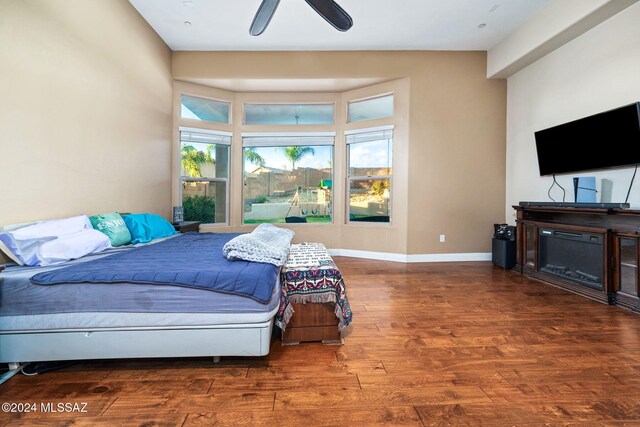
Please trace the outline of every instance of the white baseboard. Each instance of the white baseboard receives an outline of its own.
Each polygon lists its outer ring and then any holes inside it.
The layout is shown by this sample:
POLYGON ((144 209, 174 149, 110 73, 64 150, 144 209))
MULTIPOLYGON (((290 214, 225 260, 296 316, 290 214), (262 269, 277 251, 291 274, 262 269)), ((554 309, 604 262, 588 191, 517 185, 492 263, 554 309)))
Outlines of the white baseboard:
POLYGON ((356 250, 342 249, 328 249, 329 254, 333 256, 341 256, 357 258, 361 258, 378 260, 400 262, 407 262, 407 255, 405 254, 378 252, 356 250))
POLYGON ((492 253, 456 253, 434 254, 404 254, 366 251, 343 249, 328 249, 329 254, 333 256, 341 256, 359 258, 406 263, 437 262, 458 262, 481 261, 491 261, 492 253))

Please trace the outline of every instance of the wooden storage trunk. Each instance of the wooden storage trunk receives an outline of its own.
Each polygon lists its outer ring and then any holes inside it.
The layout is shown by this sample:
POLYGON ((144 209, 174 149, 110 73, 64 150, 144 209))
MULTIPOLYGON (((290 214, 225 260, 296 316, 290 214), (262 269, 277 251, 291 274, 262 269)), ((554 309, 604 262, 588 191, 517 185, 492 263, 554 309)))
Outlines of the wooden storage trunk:
POLYGON ((341 334, 337 327, 339 322, 334 312, 335 308, 335 303, 319 303, 293 304, 294 313, 285 330, 282 335, 282 340, 283 344, 297 344, 301 342, 318 341, 325 343, 341 343, 341 334))

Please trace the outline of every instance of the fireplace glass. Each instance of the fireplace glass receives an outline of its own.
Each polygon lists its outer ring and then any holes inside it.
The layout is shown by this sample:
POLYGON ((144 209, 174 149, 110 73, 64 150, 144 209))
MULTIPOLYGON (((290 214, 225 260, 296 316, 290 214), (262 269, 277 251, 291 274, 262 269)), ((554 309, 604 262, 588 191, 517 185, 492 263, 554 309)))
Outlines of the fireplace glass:
POLYGON ((637 296, 637 280, 638 268, 636 256, 637 252, 637 238, 627 238, 621 237, 619 241, 619 267, 620 271, 619 274, 620 278, 619 291, 633 296, 637 296))
POLYGON ((543 229, 539 230, 539 271, 554 275, 573 282, 593 288, 601 290, 602 286, 603 239, 602 235, 566 231, 543 229))
POLYGON ((529 266, 533 267, 535 263, 535 227, 532 225, 525 225, 525 235, 526 249, 525 264, 529 266))

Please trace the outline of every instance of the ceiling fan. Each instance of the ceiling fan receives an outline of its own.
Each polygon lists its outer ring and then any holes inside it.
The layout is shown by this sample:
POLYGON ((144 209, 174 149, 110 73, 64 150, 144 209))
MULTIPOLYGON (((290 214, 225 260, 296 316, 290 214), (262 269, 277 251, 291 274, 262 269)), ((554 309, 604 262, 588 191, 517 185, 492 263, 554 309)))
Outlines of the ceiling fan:
MULTIPOLYGON (((333 0, 305 0, 315 11, 334 27, 338 30, 344 32, 350 29, 353 24, 352 18, 333 0)), ((257 36, 261 34, 265 31, 279 4, 280 0, 263 0, 255 16, 250 28, 250 35, 257 36)))

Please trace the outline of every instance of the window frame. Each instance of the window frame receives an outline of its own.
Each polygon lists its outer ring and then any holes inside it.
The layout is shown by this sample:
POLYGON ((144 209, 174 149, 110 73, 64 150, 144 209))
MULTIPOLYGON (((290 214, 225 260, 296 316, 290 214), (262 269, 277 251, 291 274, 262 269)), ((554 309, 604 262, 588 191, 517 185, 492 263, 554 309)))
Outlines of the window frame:
POLYGON ((345 225, 384 227, 391 227, 393 220, 393 199, 394 195, 393 186, 393 173, 390 175, 365 176, 357 175, 352 176, 350 170, 351 170, 350 163, 351 154, 350 145, 353 143, 347 142, 348 136, 353 135, 371 133, 382 131, 392 131, 391 141, 392 147, 392 151, 391 171, 395 169, 393 165, 396 156, 395 155, 394 133, 395 125, 386 125, 380 126, 350 130, 345 132, 345 164, 346 168, 345 179, 345 225), (359 221, 352 221, 350 218, 350 207, 351 181, 367 181, 384 180, 389 179, 389 222, 359 221))
MULTIPOLYGON (((245 181, 245 175, 246 171, 245 166, 244 152, 245 148, 255 147, 262 148, 270 148, 294 146, 307 146, 311 147, 326 146, 331 147, 331 178, 332 182, 331 197, 331 203, 332 207, 329 222, 317 223, 286 223, 287 226, 295 225, 296 226, 312 226, 333 225, 335 222, 335 167, 334 163, 335 159, 335 145, 336 132, 241 132, 242 146, 242 181, 241 216, 241 225, 245 226, 250 224, 245 223, 245 194, 246 190, 245 181), (277 138, 296 137, 303 138, 308 137, 329 137, 333 139, 332 144, 283 144, 265 145, 257 144, 245 145, 245 138, 262 138, 260 137, 271 138, 277 138)), ((279 224, 272 221, 271 224, 279 224)))
POLYGON ((229 143, 220 142, 214 144, 225 145, 228 147, 227 178, 187 177, 182 175, 182 166, 180 162, 179 171, 179 206, 183 208, 183 182, 225 182, 225 222, 202 223, 204 225, 217 227, 230 226, 230 191, 232 156, 233 134, 232 132, 190 127, 179 126, 179 148, 178 155, 179 159, 183 143, 182 132, 188 132, 213 135, 220 137, 229 137, 229 143))

